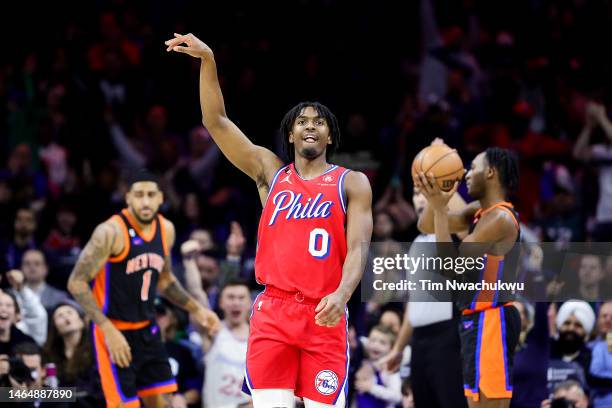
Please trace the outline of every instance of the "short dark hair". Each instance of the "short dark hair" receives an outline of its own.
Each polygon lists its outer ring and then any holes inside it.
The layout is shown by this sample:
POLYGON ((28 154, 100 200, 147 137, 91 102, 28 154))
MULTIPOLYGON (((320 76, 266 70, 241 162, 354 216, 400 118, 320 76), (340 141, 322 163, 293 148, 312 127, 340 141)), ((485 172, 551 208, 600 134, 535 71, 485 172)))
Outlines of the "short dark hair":
POLYGON ((280 125, 280 132, 282 139, 282 144, 283 150, 287 158, 292 162, 295 158, 295 151, 293 145, 289 141, 289 134, 292 130, 295 121, 304 108, 311 107, 316 110, 317 114, 325 119, 330 130, 331 144, 326 147, 326 159, 329 160, 340 144, 340 139, 341 135, 337 119, 328 107, 318 102, 300 102, 288 111, 283 118, 280 125))
POLYGON ((37 344, 30 341, 26 341, 18 343, 14 346, 12 351, 14 355, 42 355, 42 350, 37 344))
POLYGON ((234 286, 245 286, 250 293, 250 287, 248 281, 245 280, 240 278, 232 278, 227 281, 223 286, 219 293, 219 297, 220 299, 222 295, 226 288, 234 286))
POLYGON ((515 153, 507 149, 495 147, 491 147, 486 149, 485 153, 488 164, 492 167, 495 168, 499 176, 499 180, 506 193, 514 191, 518 188, 519 174, 518 160, 515 153))
POLYGON ((130 188, 134 184, 138 182, 153 182, 160 186, 159 179, 156 175, 145 168, 140 168, 130 173, 128 177, 128 184, 130 188))

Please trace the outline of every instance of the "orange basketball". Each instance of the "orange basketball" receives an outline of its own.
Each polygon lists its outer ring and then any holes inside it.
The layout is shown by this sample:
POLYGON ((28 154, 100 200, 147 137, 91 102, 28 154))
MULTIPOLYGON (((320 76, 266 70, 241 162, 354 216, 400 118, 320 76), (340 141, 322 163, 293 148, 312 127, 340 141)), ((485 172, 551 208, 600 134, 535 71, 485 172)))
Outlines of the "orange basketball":
POLYGON ((453 187, 455 181, 461 180, 464 174, 464 169, 462 161, 456 150, 444 144, 429 146, 420 151, 415 157, 412 164, 412 173, 413 179, 416 179, 418 172, 424 172, 425 174, 432 173, 436 180, 440 188, 444 191, 450 191, 453 187))

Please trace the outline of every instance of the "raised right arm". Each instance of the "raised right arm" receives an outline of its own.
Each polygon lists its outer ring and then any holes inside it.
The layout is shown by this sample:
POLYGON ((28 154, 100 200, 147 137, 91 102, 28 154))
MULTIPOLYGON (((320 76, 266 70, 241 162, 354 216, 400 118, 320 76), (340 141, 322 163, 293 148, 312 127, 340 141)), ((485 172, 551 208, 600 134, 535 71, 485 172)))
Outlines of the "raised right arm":
POLYGON ((183 35, 175 34, 175 38, 166 42, 169 51, 181 52, 201 59, 199 92, 203 123, 220 149, 230 162, 258 183, 266 182, 271 179, 275 171, 283 165, 282 160, 271 151, 260 146, 253 144, 235 124, 227 117, 223 98, 217 74, 217 70, 213 52, 208 46, 192 34, 183 35))

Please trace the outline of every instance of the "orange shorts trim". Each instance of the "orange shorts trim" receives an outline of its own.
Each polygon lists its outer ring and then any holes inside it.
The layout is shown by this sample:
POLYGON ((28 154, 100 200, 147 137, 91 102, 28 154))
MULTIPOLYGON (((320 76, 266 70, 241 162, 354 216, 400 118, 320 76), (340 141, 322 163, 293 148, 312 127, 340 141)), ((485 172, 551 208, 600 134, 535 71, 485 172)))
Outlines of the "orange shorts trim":
POLYGON ((109 319, 114 326, 119 330, 137 330, 146 327, 150 324, 150 321, 145 321, 133 322, 117 320, 113 319, 109 319))
POLYGON ((505 329, 503 321, 503 308, 494 308, 483 311, 481 342, 479 345, 479 349, 477 365, 477 379, 476 388, 464 387, 464 393, 466 397, 471 397, 475 402, 479 401, 479 395, 481 391, 489 399, 508 399, 512 397, 512 388, 509 382, 505 345, 505 329))
POLYGON ((93 332, 95 351, 95 356, 97 360, 98 370, 105 399, 107 406, 112 408, 117 407, 121 404, 126 408, 136 408, 140 407, 140 402, 137 398, 127 401, 122 401, 122 398, 120 394, 120 387, 114 376, 111 359, 105 342, 103 332, 97 325, 93 325, 93 332))
POLYGON ((154 395, 158 395, 172 393, 178 391, 178 387, 175 381, 173 379, 172 382, 168 384, 155 385, 149 388, 143 389, 138 391, 137 394, 140 397, 145 397, 154 395))

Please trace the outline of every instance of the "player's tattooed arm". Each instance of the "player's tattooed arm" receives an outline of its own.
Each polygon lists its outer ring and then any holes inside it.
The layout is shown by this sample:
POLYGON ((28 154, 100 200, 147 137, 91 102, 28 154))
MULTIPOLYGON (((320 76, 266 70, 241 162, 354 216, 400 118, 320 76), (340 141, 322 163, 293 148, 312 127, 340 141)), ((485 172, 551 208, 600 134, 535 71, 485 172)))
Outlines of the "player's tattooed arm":
POLYGON ((108 320, 96 302, 90 287, 90 281, 95 278, 99 270, 111 254, 113 245, 117 234, 117 228, 112 222, 108 221, 97 226, 85 247, 81 252, 68 281, 68 289, 74 298, 83 308, 92 319, 96 325, 101 325, 108 320))
POLYGON ((172 261, 170 252, 175 240, 175 229, 173 224, 168 220, 164 219, 163 226, 167 240, 168 254, 165 254, 165 259, 164 266, 160 274, 157 286, 158 291, 167 299, 176 305, 192 313, 197 310, 200 306, 196 300, 184 289, 172 271, 172 261))
POLYGON ((167 299, 190 313, 192 320, 198 324, 200 328, 204 328, 209 336, 215 336, 220 327, 220 322, 216 314, 206 307, 198 302, 191 296, 187 292, 178 281, 172 272, 170 252, 175 239, 175 230, 173 225, 169 220, 164 220, 164 227, 166 233, 168 253, 165 256, 165 261, 164 266, 160 274, 157 286, 158 291, 167 299))
POLYGON ((164 269, 160 275, 158 283, 158 291, 167 299, 176 305, 191 312, 193 311, 196 305, 190 303, 196 303, 178 281, 172 272, 170 267, 171 261, 169 255, 166 258, 164 269))

